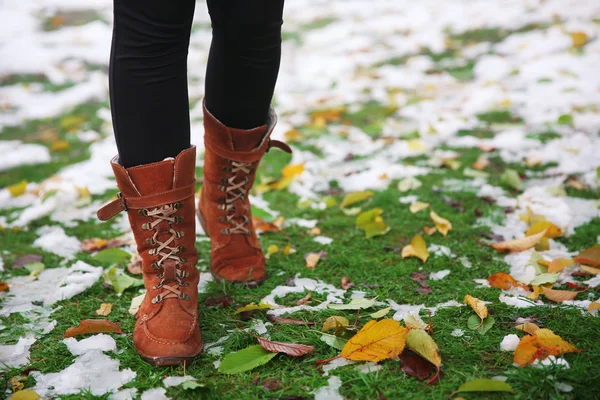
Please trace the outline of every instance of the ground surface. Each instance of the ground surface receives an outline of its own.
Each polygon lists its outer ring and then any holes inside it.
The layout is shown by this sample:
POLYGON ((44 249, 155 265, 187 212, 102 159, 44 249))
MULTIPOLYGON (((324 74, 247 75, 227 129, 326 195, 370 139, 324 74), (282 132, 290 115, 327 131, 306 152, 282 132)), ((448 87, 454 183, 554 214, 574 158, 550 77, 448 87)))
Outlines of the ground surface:
MULTIPOLYGON (((598 205, 600 131, 600 8, 596 2, 555 0, 539 1, 288 1, 285 18, 282 68, 274 101, 281 119, 274 136, 288 141, 294 149, 293 157, 272 150, 261 165, 254 201, 255 215, 269 221, 285 217, 284 231, 261 234, 263 249, 292 246, 296 253, 270 255, 268 281, 258 289, 209 282, 205 273, 200 296, 201 330, 208 349, 199 362, 186 368, 151 368, 135 354, 130 336, 95 336, 78 350, 73 338, 63 342, 63 331, 87 318, 94 318, 102 302, 114 305, 108 317, 130 335, 135 320, 127 310, 140 289, 133 286, 118 294, 101 276, 112 268, 122 272, 130 257, 118 254, 102 259, 79 249, 83 239, 111 239, 130 234, 124 216, 103 224, 94 219, 95 210, 116 194, 108 162, 115 152, 108 107, 106 70, 111 32, 110 1, 3 1, 0 28, 0 281, 9 282, 0 304, 0 391, 11 396, 10 378, 45 396, 65 398, 263 398, 427 398, 444 399, 464 382, 477 378, 506 379, 519 398, 598 398, 600 321, 587 307, 598 298, 599 279, 581 274, 577 264, 550 278, 556 289, 569 289, 567 282, 593 287, 561 305, 542 297, 536 302, 527 299, 528 291, 488 288, 486 277, 504 271, 527 284, 544 272, 534 258, 569 258, 598 243, 600 224, 598 205), (372 312, 391 306, 387 317, 402 321, 410 311, 426 319, 432 310, 433 336, 442 354, 443 378, 431 387, 402 372, 398 360, 387 360, 367 373, 338 360, 324 368, 316 363, 340 353, 320 340, 321 323, 329 316, 342 315, 354 321, 356 312, 328 309, 329 302, 348 302, 351 297, 377 298, 378 304, 361 312, 357 325, 364 326, 372 312), (500 343, 507 334, 524 335, 513 328, 518 318, 530 317, 582 350, 544 367, 513 365, 513 351, 501 351, 500 343), (298 359, 279 354, 266 365, 238 375, 219 374, 217 367, 225 355, 256 343, 255 339, 236 329, 238 324, 275 340, 315 345, 315 352, 298 359), (523 237, 528 228, 527 210, 556 224, 565 234, 548 241, 549 251, 528 250, 506 256, 474 241, 473 237, 494 241, 523 237), (268 312, 318 324, 312 327, 271 323, 263 311, 247 317, 234 314, 239 306, 263 300, 290 308, 310 291, 313 297, 307 307, 277 309, 268 312), (461 304, 466 293, 486 301, 496 323, 484 336, 466 327, 471 310, 461 304), (356 225, 356 213, 379 208, 389 232, 368 239, 356 225), (416 235, 423 235, 431 254, 424 265, 418 258, 402 258, 400 251, 416 235), (432 226, 430 208, 453 224, 447 236, 424 234, 423 226, 432 226), (342 210, 339 206, 346 193, 371 190, 373 197, 342 210), (187 390, 162 379, 187 374, 207 387, 187 390), (307 269, 304 254, 325 251, 315 269, 307 269), (429 294, 413 279, 415 271, 426 275, 429 294), (417 200, 431 207, 413 214, 408 207, 417 200), (344 276, 356 285, 348 290, 339 289, 344 276), (232 300, 226 307, 214 306, 224 294, 232 300), (288 163, 288 180, 274 189, 288 163), (307 232, 316 225, 321 235, 307 232)), ((204 4, 198 3, 190 52, 190 87, 193 142, 199 147, 198 174, 202 173, 202 126, 200 102, 211 30, 204 4)), ((209 242, 199 233, 200 270, 207 271, 209 242)), ((467 398, 509 398, 509 394, 465 394, 467 398)), ((132 254, 135 248, 128 244, 121 249, 132 254)))

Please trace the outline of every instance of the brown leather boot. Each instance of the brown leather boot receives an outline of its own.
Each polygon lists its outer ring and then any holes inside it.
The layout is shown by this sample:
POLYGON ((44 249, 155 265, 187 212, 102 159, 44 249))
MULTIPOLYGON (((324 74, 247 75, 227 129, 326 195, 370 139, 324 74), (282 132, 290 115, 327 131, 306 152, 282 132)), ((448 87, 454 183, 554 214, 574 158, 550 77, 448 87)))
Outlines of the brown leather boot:
POLYGON ((204 108, 204 126, 205 130, 204 141, 206 149, 204 160, 204 180, 198 206, 198 217, 205 232, 211 239, 211 249, 210 265, 211 271, 216 280, 245 283, 254 287, 266 279, 265 260, 252 221, 251 209, 248 195, 254 182, 256 170, 263 155, 272 147, 277 147, 291 154, 291 149, 284 143, 269 139, 276 122, 276 115, 271 108, 267 124, 250 130, 245 130, 226 127, 204 108))
POLYGON ((194 214, 195 172, 196 148, 192 146, 179 154, 176 158, 125 169, 118 162, 118 157, 113 158, 111 163, 120 192, 117 199, 98 210, 98 219, 105 221, 123 210, 127 212, 141 258, 144 284, 147 291, 145 298, 137 313, 133 339, 136 350, 144 360, 156 366, 175 365, 194 360, 202 351, 202 343, 197 318, 199 273, 196 267, 198 256, 194 244, 196 239, 194 214))

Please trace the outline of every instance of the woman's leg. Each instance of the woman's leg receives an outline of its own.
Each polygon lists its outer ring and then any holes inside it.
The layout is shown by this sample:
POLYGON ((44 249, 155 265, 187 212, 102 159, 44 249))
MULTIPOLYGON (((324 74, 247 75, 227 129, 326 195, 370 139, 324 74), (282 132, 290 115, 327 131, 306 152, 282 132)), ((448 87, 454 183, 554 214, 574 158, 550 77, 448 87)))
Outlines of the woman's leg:
POLYGON ((279 70, 281 51, 281 26, 284 0, 207 0, 208 7, 212 22, 213 36, 207 67, 205 100, 206 108, 220 121, 228 127, 244 129, 252 128, 265 124, 279 70))
POLYGON ((190 129, 187 81, 187 59, 189 40, 195 4, 194 0, 167 1, 163 0, 114 0, 114 29, 109 71, 110 98, 114 129, 121 166, 128 167, 160 161, 168 157, 174 157, 190 146, 190 129))

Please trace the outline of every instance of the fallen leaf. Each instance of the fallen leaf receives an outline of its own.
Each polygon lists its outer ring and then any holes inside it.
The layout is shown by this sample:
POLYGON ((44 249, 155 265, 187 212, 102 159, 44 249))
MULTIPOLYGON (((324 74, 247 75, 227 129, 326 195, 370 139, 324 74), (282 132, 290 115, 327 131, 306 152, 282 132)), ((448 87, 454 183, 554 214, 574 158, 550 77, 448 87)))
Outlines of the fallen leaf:
POLYGON ((537 234, 543 231, 545 231, 544 237, 549 238, 555 238, 559 236, 563 233, 561 229, 550 221, 541 221, 532 225, 526 233, 526 236, 529 236, 537 234))
POLYGON ((133 275, 141 275, 143 271, 142 268, 142 259, 137 252, 136 252, 131 255, 131 257, 130 261, 127 266, 127 268, 126 266, 128 272, 133 275))
POLYGON ((111 286, 117 293, 121 293, 127 289, 131 287, 137 287, 143 285, 143 280, 134 278, 126 274, 121 270, 117 270, 117 268, 113 267, 107 271, 103 274, 105 283, 111 286))
POLYGON ((429 380, 428 384, 435 382, 440 372, 441 362, 441 355, 438 347, 436 343, 426 331, 418 329, 411 329, 406 335, 406 344, 407 348, 424 358, 437 368, 436 374, 429 380))
POLYGON ((401 370, 408 375, 414 377, 418 380, 421 381, 427 378, 431 375, 434 365, 426 360, 422 357, 415 353, 409 350, 405 350, 399 357, 400 362, 401 366, 401 370))
POLYGON ((285 140, 288 142, 299 142, 302 138, 302 134, 296 129, 290 129, 284 133, 285 140))
POLYGON ((514 393, 512 387, 507 383, 503 381, 490 379, 477 379, 475 380, 469 381, 460 386, 459 389, 452 393, 449 397, 452 397, 453 394, 461 392, 507 392, 514 393))
POLYGON ((282 176, 280 180, 269 185, 269 189, 282 190, 287 189, 295 177, 301 175, 304 171, 304 163, 297 164, 289 164, 284 167, 281 172, 282 176))
POLYGON ((536 275, 532 281, 529 283, 532 285, 540 286, 541 285, 549 283, 555 283, 558 279, 558 274, 556 273, 541 273, 543 274, 536 275))
POLYGON ((389 313, 391 309, 391 307, 387 307, 369 315, 370 317, 374 319, 378 319, 383 317, 389 313))
POLYGON ((577 263, 592 267, 600 267, 600 247, 593 247, 583 251, 573 259, 577 263))
POLYGON ((466 295, 464 299, 464 303, 469 305, 475 312, 480 318, 483 321, 488 315, 488 310, 484 302, 481 300, 470 295, 466 295))
POLYGON ((356 285, 352 282, 351 282, 349 278, 345 276, 343 276, 341 280, 341 288, 345 290, 347 290, 352 288, 356 285))
POLYGON ((70 143, 68 141, 64 140, 60 140, 53 142, 50 146, 50 150, 53 151, 62 151, 66 150, 70 147, 70 143))
POLYGON ((273 223, 265 221, 263 219, 256 217, 252 217, 252 222, 254 227, 258 234, 259 233, 276 232, 280 232, 281 230, 282 229, 273 223))
POLYGON ((417 201, 416 201, 412 203, 409 208, 410 212, 414 214, 429 207, 430 204, 428 203, 417 201))
POLYGON ((102 303, 99 309, 97 311, 96 309, 96 314, 100 316, 107 316, 111 313, 113 305, 109 303, 102 303))
POLYGON ((471 330, 477 331, 480 335, 485 335, 492 327, 495 323, 494 316, 488 315, 482 322, 478 315, 474 314, 469 317, 467 323, 467 327, 471 330))
POLYGON ((354 298, 347 304, 329 304, 328 307, 332 309, 341 310, 353 310, 364 309, 372 307, 375 303, 377 299, 359 298, 354 298))
POLYGON ((257 310, 271 309, 276 308, 272 305, 267 303, 261 302, 258 303, 260 304, 251 303, 236 310, 235 314, 239 314, 243 312, 257 310))
POLYGON ((430 215, 430 217, 433 221, 438 231, 445 237, 452 228, 452 225, 450 221, 446 219, 439 216, 435 211, 431 210, 430 215))
POLYGON ((140 295, 132 298, 130 306, 128 310, 128 312, 132 315, 136 315, 145 297, 145 293, 144 293, 140 295))
POLYGON ((531 322, 525 322, 522 324, 520 324, 514 327, 518 330, 520 330, 530 334, 534 334, 536 331, 540 329, 537 325, 531 322))
POLYGON ((264 349, 259 345, 253 345, 243 349, 226 355, 219 366, 219 372, 225 374, 236 374, 250 370, 267 363, 279 353, 277 353, 268 351, 264 349))
POLYGON ((306 261, 306 267, 310 269, 314 269, 317 265, 321 257, 321 253, 317 253, 310 253, 305 257, 306 261))
POLYGON ((415 189, 417 189, 422 186, 422 182, 417 179, 413 177, 407 177, 399 182, 398 185, 398 190, 401 192, 406 192, 415 189))
POLYGON ((94 333, 112 332, 116 333, 123 334, 121 328, 116 324, 110 321, 103 319, 86 319, 81 321, 77 327, 71 327, 67 329, 63 336, 66 338, 75 336, 83 334, 94 333))
POLYGON ((353 205, 368 199, 374 196, 374 192, 370 191, 358 191, 347 194, 340 205, 340 208, 346 208, 353 205))
POLYGON ((178 387, 184 390, 194 390, 199 388, 203 388, 207 387, 207 385, 193 380, 183 381, 178 387))
POLYGON ((320 340, 324 342, 330 346, 338 350, 342 350, 344 348, 348 341, 347 339, 343 338, 337 336, 324 333, 320 336, 320 340))
POLYGON ((426 330, 428 329, 428 325, 424 322, 420 316, 412 313, 408 313, 404 319, 404 323, 405 323, 407 328, 414 329, 426 330))
POLYGON ((349 360, 378 362, 388 358, 393 358, 399 355, 405 347, 407 329, 399 324, 399 322, 392 319, 383 319, 379 321, 370 321, 355 335, 347 342, 340 354, 340 356, 349 360))
POLYGON ((244 332, 257 339, 261 347, 266 350, 270 352, 277 353, 284 353, 290 356, 297 357, 302 356, 311 352, 314 351, 314 347, 309 345, 290 343, 277 342, 273 341, 267 339, 253 334, 247 331, 243 330, 244 332))
POLYGON ((514 279, 511 275, 506 273, 500 272, 501 273, 496 273, 488 277, 488 282, 490 287, 505 290, 507 290, 513 287, 520 287, 527 286, 520 283, 514 279))
POLYGON ((424 226, 423 229, 424 232, 429 236, 433 235, 436 231, 437 233, 437 228, 435 227, 424 226))
POLYGON ((517 190, 521 190, 522 183, 519 174, 515 170, 511 169, 506 169, 500 177, 500 183, 501 183, 513 189, 517 190))
POLYGON ((267 319, 275 323, 277 323, 289 325, 300 325, 313 326, 317 324, 315 322, 298 320, 296 319, 287 318, 274 315, 267 314, 267 319))
POLYGON ((95 260, 109 264, 123 264, 131 259, 131 255, 127 252, 121 249, 115 248, 105 249, 100 251, 91 257, 95 260))
POLYGON ((375 208, 368 211, 363 212, 358 215, 356 219, 356 226, 361 229, 365 231, 366 238, 370 238, 376 236, 383 235, 389 232, 390 228, 386 225, 381 216, 383 210, 379 208, 375 208))
POLYGON ((547 273, 552 273, 559 272, 561 271, 567 267, 574 264, 574 260, 570 259, 562 258, 557 258, 551 261, 548 267, 547 273))
POLYGON ((532 285, 532 293, 528 294, 527 297, 529 299, 537 301, 539 297, 540 294, 542 294, 542 287, 538 285, 532 285))
POLYGON ((500 242, 496 243, 487 243, 483 242, 476 238, 475 239, 477 242, 486 246, 494 248, 496 250, 504 252, 519 252, 524 251, 533 247, 541 240, 545 233, 545 230, 536 234, 522 238, 513 240, 500 242))
POLYGON ((600 274, 600 268, 595 268, 584 265, 580 265, 580 268, 584 271, 590 274, 596 275, 600 274))
POLYGON ((279 380, 275 379, 268 379, 263 383, 262 388, 267 391, 274 391, 279 389, 281 385, 281 383, 279 380))
POLYGON ((550 289, 542 286, 542 290, 545 297, 555 302, 561 302, 574 300, 574 299, 580 292, 576 291, 556 290, 550 289))
POLYGON ((424 264, 429 257, 429 253, 427 249, 426 244, 424 240, 421 235, 416 235, 411 239, 411 243, 403 248, 401 254, 402 258, 415 257, 419 258, 424 264))
POLYGON ((316 236, 321 235, 321 229, 319 227, 315 227, 306 231, 307 234, 312 236, 316 236))
POLYGON ((22 381, 26 380, 28 378, 24 376, 14 376, 9 379, 10 384, 13 392, 21 391, 24 387, 24 383, 22 381))
POLYGON ((83 240, 80 246, 80 248, 84 251, 88 253, 90 253, 101 250, 107 247, 108 241, 104 239, 98 238, 93 238, 91 239, 87 239, 83 240))
POLYGON ((524 336, 518 344, 514 354, 514 362, 521 366, 533 363, 537 359, 542 360, 550 355, 559 356, 565 353, 572 352, 578 352, 577 348, 565 341, 549 329, 538 329, 531 335, 524 336))
POLYGON ((471 167, 477 170, 482 170, 488 167, 490 163, 487 157, 481 155, 475 162, 471 164, 471 167))
POLYGON ((285 247, 284 246, 283 253, 284 255, 288 255, 296 253, 296 251, 289 242, 285 247))
POLYGON ((25 193, 28 183, 28 181, 24 180, 16 184, 10 185, 7 188, 7 189, 9 193, 12 197, 16 197, 21 195, 25 193))
POLYGON ((45 266, 43 263, 39 262, 35 262, 33 263, 27 264, 23 267, 30 272, 30 278, 35 279, 41 272, 45 270, 45 266))
POLYGON ((592 311, 600 309, 600 302, 596 301, 591 303, 590 304, 588 307, 588 312, 592 312, 592 311))
POLYGON ((41 398, 42 397, 35 392, 36 391, 28 390, 20 390, 12 395, 8 400, 36 400, 41 398))
POLYGON ((349 320, 346 318, 342 316, 331 316, 326 319, 324 323, 322 328, 322 332, 326 332, 333 329, 338 329, 344 327, 349 326, 349 320))
POLYGON ((298 306, 301 306, 309 304, 311 302, 312 292, 308 292, 305 296, 296 302, 297 307, 298 306))
POLYGON ((8 291, 9 289, 9 285, 5 282, 0 281, 0 292, 8 291))
POLYGON ((584 32, 570 32, 569 35, 571 36, 572 42, 572 47, 575 48, 580 48, 584 46, 588 41, 588 35, 584 32))

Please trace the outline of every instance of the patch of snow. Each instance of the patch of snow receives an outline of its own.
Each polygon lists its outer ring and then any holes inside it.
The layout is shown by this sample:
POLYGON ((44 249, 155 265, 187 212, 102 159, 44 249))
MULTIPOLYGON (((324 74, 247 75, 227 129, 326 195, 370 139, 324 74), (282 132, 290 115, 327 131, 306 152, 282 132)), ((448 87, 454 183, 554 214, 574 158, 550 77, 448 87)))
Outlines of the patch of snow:
POLYGON ((200 279, 198 287, 198 293, 204 293, 207 289, 208 284, 214 280, 212 273, 208 272, 202 272, 204 273, 200 273, 200 279))
POLYGON ((414 195, 407 195, 409 196, 404 196, 399 198, 399 202, 405 204, 411 204, 418 200, 418 196, 414 195))
POLYGON ((109 396, 109 400, 133 400, 136 398, 137 390, 136 388, 129 388, 127 389, 123 389, 114 393, 109 396))
POLYGON ((78 341, 72 337, 63 339, 63 343, 67 346, 68 350, 74 355, 78 356, 93 350, 99 350, 103 352, 116 350, 116 342, 111 336, 101 333, 78 341))
POLYGON ((429 273, 429 279, 434 280, 440 280, 444 278, 450 274, 450 270, 441 270, 441 271, 429 273))
POLYGON ((437 305, 432 307, 427 307, 423 304, 419 305, 409 305, 407 304, 401 305, 392 300, 388 299, 387 301, 389 305, 395 312, 392 318, 398 321, 402 321, 409 314, 419 315, 420 310, 424 309, 430 311, 432 316, 436 313, 438 309, 442 308, 451 307, 462 307, 465 305, 453 300, 451 300, 437 305))
POLYGON ((33 242, 33 246, 39 247, 46 251, 53 253, 65 259, 70 260, 74 257, 75 254, 82 250, 80 248, 81 243, 77 238, 66 235, 66 234, 62 228, 58 226, 45 226, 37 230, 37 232, 40 236, 33 242))
POLYGON ((501 350, 504 351, 515 351, 519 342, 520 342, 520 338, 515 334, 509 334, 504 337, 500 345, 501 350))
POLYGON ((19 338, 18 342, 14 345, 0 345, 0 364, 4 364, 10 367, 19 367, 28 364, 29 360, 30 350, 31 345, 37 340, 33 335, 27 335, 27 336, 19 338))
POLYGON ((249 328, 250 329, 254 330, 260 336, 262 336, 268 339, 269 338, 267 326, 272 326, 273 324, 269 322, 264 322, 260 320, 256 319, 254 319, 251 324, 249 328))
POLYGON ((457 329, 459 328, 452 330, 451 335, 454 337, 462 337, 464 335, 464 331, 461 329, 457 329))
POLYGON ((556 382, 555 385, 556 389, 561 391, 567 393, 571 392, 573 390, 573 386, 562 382, 556 382))
POLYGON ((345 366, 354 364, 357 362, 341 357, 339 357, 329 362, 322 367, 324 373, 324 377, 329 375, 329 371, 345 366))
POLYGON ((444 256, 453 258, 456 257, 449 248, 444 246, 435 244, 431 244, 428 248, 428 251, 438 257, 444 256))
POLYGON ((489 288, 491 287, 489 283, 488 279, 473 279, 473 282, 478 284, 479 285, 475 288, 489 288))
POLYGON ((170 400, 170 398, 166 396, 166 389, 162 388, 153 388, 155 389, 151 389, 144 391, 141 395, 141 400, 170 400))
POLYGON ((466 256, 462 256, 464 257, 460 257, 459 259, 464 267, 467 268, 472 268, 473 265, 472 264, 466 256))
POLYGON ((535 360, 532 365, 533 365, 537 367, 542 368, 549 366, 559 366, 565 369, 570 369, 570 365, 564 358, 551 355, 541 361, 539 360, 535 360))
POLYGON ((344 397, 340 396, 339 390, 342 384, 342 382, 340 378, 336 376, 333 376, 328 379, 328 385, 322 387, 318 389, 314 392, 314 400, 344 400, 344 397))
POLYGON ((170 376, 163 379, 163 385, 167 387, 170 387, 177 386, 187 381, 194 381, 197 379, 191 376, 187 375, 185 376, 170 376))
POLYGON ((26 144, 16 140, 12 141, 0 141, 0 153, 2 156, 0 159, 0 171, 7 170, 22 165, 30 165, 51 162, 51 157, 48 148, 45 146, 37 144, 26 144))
POLYGON ((316 242, 324 245, 328 245, 332 243, 333 241, 333 239, 328 237, 322 236, 316 236, 312 239, 316 242))
POLYGON ((383 368, 383 366, 377 363, 371 362, 365 362, 355 367, 356 370, 364 374, 369 373, 371 373, 379 371, 383 368))
POLYGON ((286 221, 288 223, 297 225, 304 228, 309 228, 309 229, 313 228, 317 225, 318 221, 319 220, 312 220, 297 218, 292 218, 286 221))

